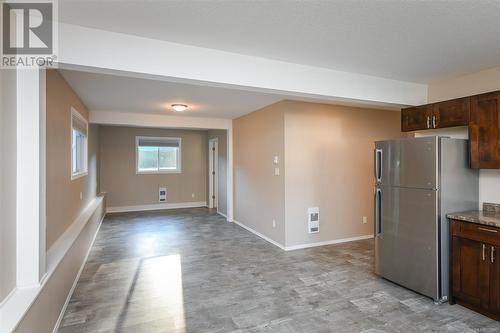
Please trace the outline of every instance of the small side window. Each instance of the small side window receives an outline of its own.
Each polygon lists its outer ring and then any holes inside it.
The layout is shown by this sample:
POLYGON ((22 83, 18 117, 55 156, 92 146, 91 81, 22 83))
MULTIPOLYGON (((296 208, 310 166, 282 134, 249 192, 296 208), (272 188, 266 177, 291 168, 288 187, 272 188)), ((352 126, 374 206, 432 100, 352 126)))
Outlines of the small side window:
POLYGON ((76 179, 87 175, 88 171, 87 151, 88 143, 88 123, 85 119, 79 112, 72 108, 71 111, 71 180, 76 179))

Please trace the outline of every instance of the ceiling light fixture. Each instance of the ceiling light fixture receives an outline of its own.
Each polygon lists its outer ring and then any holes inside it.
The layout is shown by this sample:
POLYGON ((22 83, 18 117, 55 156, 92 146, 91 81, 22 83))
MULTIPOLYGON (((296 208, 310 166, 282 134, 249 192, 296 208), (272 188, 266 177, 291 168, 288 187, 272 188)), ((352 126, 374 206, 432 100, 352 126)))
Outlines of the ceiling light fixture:
POLYGON ((187 105, 183 104, 172 104, 171 106, 175 111, 180 112, 185 111, 188 107, 187 105))

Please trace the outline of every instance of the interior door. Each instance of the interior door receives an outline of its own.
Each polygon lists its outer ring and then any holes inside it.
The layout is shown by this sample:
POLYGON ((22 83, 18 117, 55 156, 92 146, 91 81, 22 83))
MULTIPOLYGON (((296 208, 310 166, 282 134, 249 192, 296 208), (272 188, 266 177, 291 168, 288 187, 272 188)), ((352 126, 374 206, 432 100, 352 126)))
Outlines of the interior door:
POLYGON ((437 205, 437 191, 421 189, 402 188, 380 187, 380 219, 375 239, 376 249, 376 273, 389 280, 437 300, 440 298, 438 271, 438 228, 437 205))
POLYGON ((209 208, 217 208, 218 206, 218 139, 210 139, 209 142, 209 208))

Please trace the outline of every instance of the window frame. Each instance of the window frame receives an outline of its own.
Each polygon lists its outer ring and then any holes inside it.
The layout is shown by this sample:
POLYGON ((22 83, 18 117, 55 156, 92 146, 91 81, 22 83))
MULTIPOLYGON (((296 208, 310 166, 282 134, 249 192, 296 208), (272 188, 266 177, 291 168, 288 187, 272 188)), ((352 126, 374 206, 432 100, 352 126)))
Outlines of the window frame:
POLYGON ((77 111, 74 107, 71 107, 70 135, 70 173, 72 181, 88 175, 88 147, 89 133, 88 129, 89 129, 88 121, 83 117, 81 113, 77 111), (75 173, 73 171, 73 147, 74 143, 73 138, 73 122, 75 116, 77 118, 85 124, 86 128, 86 132, 85 139, 83 145, 83 170, 75 173))
POLYGON ((142 136, 136 136, 135 150, 136 160, 136 175, 159 174, 182 174, 182 137, 164 137, 142 136), (177 168, 168 170, 169 169, 160 170, 159 168, 155 171, 139 171, 139 141, 142 139, 148 139, 161 141, 162 140, 177 140, 179 144, 177 154, 177 168))

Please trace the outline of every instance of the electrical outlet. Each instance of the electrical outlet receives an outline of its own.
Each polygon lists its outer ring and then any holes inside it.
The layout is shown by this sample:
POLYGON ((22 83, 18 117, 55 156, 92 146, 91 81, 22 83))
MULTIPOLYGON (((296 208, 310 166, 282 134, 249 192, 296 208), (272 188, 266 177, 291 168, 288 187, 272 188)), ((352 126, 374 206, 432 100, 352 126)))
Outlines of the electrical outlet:
POLYGON ((367 224, 368 222, 368 220, 366 216, 363 216, 362 221, 363 224, 367 224))
POLYGON ((192 198, 195 198, 195 194, 193 192, 192 194, 192 198))
POLYGON ((273 218, 272 223, 273 228, 277 227, 276 226, 276 222, 273 218))
POLYGON ((274 174, 275 176, 279 176, 280 174, 280 168, 276 167, 274 170, 274 174))

